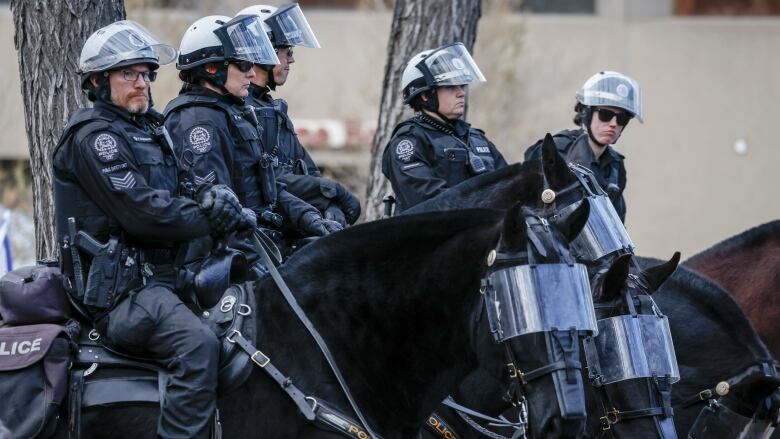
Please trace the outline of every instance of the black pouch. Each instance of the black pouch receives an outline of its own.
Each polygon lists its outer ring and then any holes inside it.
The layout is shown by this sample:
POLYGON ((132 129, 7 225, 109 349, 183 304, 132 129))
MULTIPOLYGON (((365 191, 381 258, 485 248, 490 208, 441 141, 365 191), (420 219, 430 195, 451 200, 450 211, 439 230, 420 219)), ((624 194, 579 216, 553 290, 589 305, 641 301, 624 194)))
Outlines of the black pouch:
POLYGON ((0 328, 0 410, 0 418, 13 433, 13 437, 24 438, 46 438, 54 434, 60 414, 60 408, 67 390, 67 375, 72 352, 72 340, 78 332, 78 324, 71 322, 66 326, 43 324, 0 328))
POLYGON ((71 313, 69 302, 63 287, 63 278, 58 268, 40 265, 17 268, 3 276, 0 280, 0 315, 5 323, 12 325, 22 325, 42 323, 62 322, 68 319, 71 313))

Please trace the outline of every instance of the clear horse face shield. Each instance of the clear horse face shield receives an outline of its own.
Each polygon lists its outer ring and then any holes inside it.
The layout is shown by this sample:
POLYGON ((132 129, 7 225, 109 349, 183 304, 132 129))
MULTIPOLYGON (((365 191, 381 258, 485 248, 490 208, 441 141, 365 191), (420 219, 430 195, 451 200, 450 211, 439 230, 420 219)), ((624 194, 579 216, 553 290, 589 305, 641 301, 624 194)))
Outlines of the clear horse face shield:
POLYGON ((440 48, 432 52, 417 64, 417 68, 422 72, 428 86, 444 86, 463 85, 487 81, 465 47, 462 43, 454 43, 440 48))
POLYGON ((270 28, 273 36, 273 44, 277 46, 300 46, 312 48, 319 48, 321 47, 315 35, 298 4, 291 4, 281 7, 266 19, 265 22, 270 28))
POLYGON ((596 321, 589 282, 585 267, 580 264, 540 264, 515 266, 495 271, 489 275, 485 297, 488 309, 488 316, 495 339, 501 342, 520 335, 550 331, 554 329, 565 330, 572 328, 592 334, 597 333, 596 321))
POLYGON ((278 64, 279 61, 267 35, 263 30, 261 19, 257 16, 244 15, 236 17, 218 28, 214 32, 222 43, 225 59, 249 61, 256 64, 273 65, 278 64))
POLYGON ((648 315, 641 314, 637 315, 622 315, 598 321, 598 335, 585 340, 584 349, 590 374, 604 384, 637 378, 663 377, 669 376, 672 383, 679 381, 680 377, 671 335, 667 318, 653 314, 648 315))
MULTIPOLYGON (((571 244, 571 248, 577 259, 590 262, 597 261, 603 257, 619 250, 633 251, 634 245, 617 213, 608 197, 603 195, 588 197, 590 205, 590 213, 587 223, 580 233, 571 244)), ((561 216, 565 216, 575 210, 582 203, 579 201, 561 210, 561 216)))

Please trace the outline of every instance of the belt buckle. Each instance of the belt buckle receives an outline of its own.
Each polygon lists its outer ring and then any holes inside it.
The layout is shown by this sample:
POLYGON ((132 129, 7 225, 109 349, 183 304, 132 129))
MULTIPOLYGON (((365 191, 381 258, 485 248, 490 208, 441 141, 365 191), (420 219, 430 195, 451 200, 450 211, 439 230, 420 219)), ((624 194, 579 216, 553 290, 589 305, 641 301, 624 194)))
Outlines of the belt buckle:
POLYGON ((270 362, 270 358, 264 354, 259 350, 258 350, 251 356, 251 360, 261 368, 265 368, 270 362), (257 356, 260 355, 264 358, 264 361, 258 361, 257 356))

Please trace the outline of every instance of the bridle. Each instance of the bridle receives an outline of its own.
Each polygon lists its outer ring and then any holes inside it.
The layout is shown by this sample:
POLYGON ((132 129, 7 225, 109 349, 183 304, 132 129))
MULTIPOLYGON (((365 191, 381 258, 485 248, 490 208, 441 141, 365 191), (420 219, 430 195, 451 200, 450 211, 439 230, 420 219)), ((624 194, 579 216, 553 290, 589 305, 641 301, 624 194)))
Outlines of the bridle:
POLYGON ((738 413, 724 403, 724 399, 735 386, 739 386, 747 379, 756 374, 761 374, 766 377, 778 377, 777 366, 773 360, 769 359, 752 364, 741 372, 682 400, 679 405, 684 408, 700 404, 704 404, 688 433, 688 438, 699 438, 701 433, 706 432, 716 423, 729 425, 733 428, 741 428, 736 437, 740 438, 757 437, 767 438, 780 422, 780 409, 772 404, 772 395, 766 398, 755 408, 741 401, 730 399, 728 405, 736 405, 741 411, 753 414, 749 417, 738 413))

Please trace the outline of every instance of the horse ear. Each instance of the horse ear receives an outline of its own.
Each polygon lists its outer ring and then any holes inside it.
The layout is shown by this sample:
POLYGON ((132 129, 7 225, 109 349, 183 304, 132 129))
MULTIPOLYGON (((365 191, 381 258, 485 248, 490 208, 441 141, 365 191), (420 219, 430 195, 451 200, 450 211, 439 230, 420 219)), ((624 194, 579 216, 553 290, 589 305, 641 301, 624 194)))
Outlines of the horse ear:
POLYGON ((628 276, 630 268, 630 263, 632 258, 632 254, 622 254, 613 261, 604 277, 600 294, 600 298, 607 299, 611 299, 619 297, 622 293, 623 288, 626 284, 626 280, 628 276))
POLYGON ((518 203, 506 211, 503 223, 502 246, 502 251, 511 252, 517 252, 526 248, 527 234, 525 219, 522 213, 522 203, 518 203))
POLYGON ((674 253, 674 254, 670 260, 666 262, 653 267, 648 268, 642 271, 643 278, 647 281, 650 293, 657 291, 660 287, 676 269, 680 259, 680 251, 674 253))
POLYGON ((590 206, 587 198, 584 198, 579 206, 571 213, 566 217, 556 221, 556 227, 564 236, 568 242, 573 241, 584 227, 588 219, 590 210, 590 206))
POLYGON ((551 189, 559 189, 565 187, 574 177, 567 165, 564 158, 559 154, 555 143, 551 134, 547 133, 543 141, 542 148, 542 157, 543 171, 546 179, 551 189))

